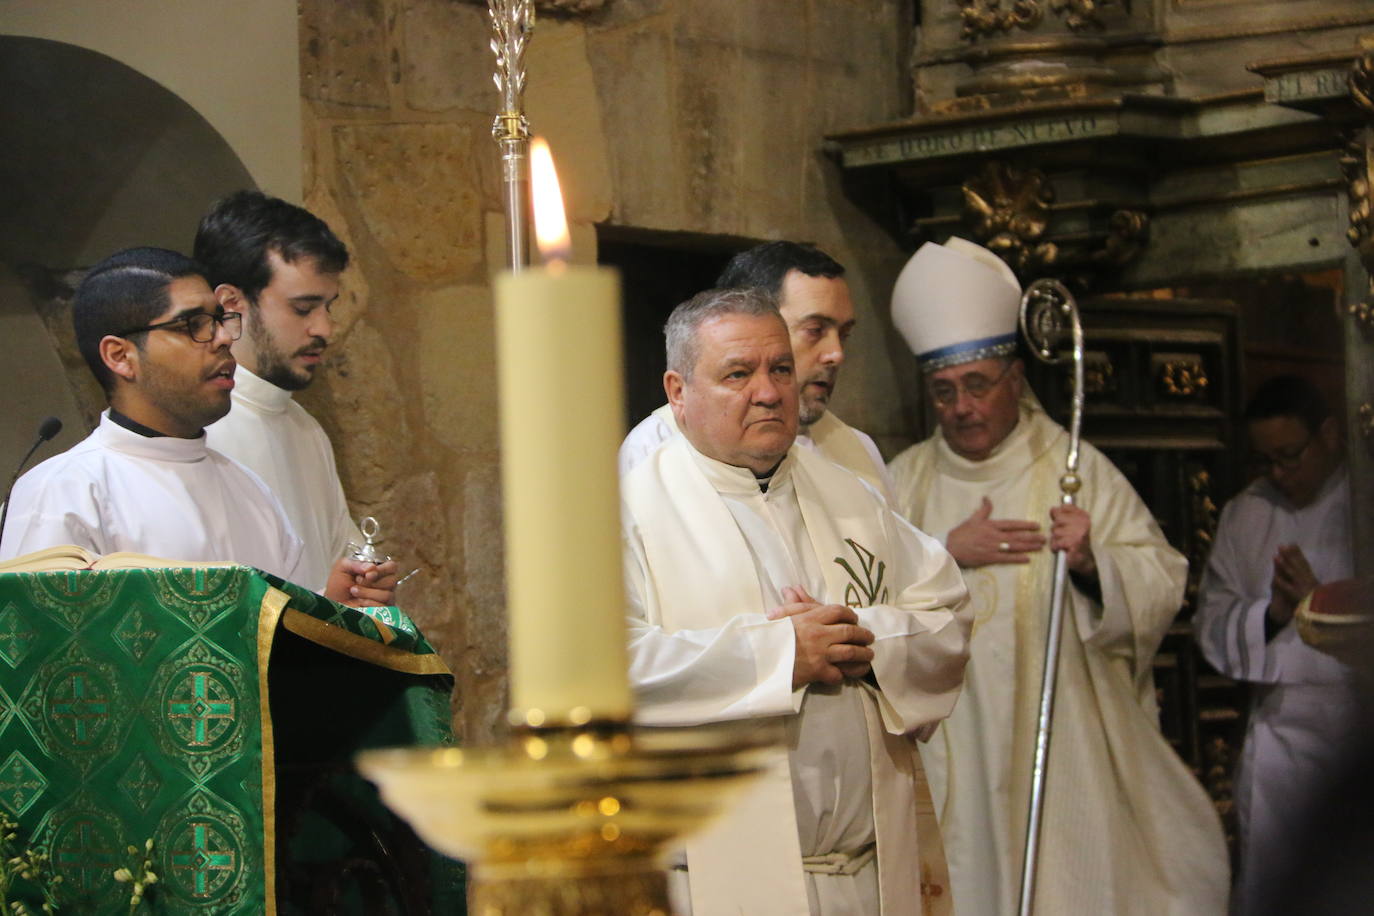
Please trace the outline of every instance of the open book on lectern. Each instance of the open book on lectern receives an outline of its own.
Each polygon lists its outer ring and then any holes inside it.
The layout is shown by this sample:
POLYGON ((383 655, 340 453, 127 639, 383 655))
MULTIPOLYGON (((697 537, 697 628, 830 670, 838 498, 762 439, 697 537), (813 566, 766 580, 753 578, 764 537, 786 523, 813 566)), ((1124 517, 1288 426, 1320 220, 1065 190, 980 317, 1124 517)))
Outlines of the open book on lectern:
POLYGON ((131 552, 119 552, 103 555, 95 554, 78 545, 58 545, 29 553, 0 563, 0 573, 73 571, 86 569, 99 570, 141 568, 166 568, 229 567, 237 564, 227 561, 204 562, 162 558, 131 552))

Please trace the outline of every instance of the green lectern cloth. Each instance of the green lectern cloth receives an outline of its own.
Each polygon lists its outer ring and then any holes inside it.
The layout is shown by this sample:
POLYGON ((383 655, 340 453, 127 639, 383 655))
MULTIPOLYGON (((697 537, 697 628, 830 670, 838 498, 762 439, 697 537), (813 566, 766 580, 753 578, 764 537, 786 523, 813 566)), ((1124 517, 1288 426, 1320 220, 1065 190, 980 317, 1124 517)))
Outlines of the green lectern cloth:
POLYGON ((114 869, 141 863, 144 842, 153 839, 153 869, 159 879, 147 901, 155 913, 462 912, 462 867, 430 854, 381 805, 374 790, 351 769, 352 754, 369 746, 449 743, 450 673, 404 612, 394 608, 355 610, 245 566, 0 574, 0 803, 18 818, 23 835, 50 853, 63 913, 128 913, 128 885, 114 882, 114 869))

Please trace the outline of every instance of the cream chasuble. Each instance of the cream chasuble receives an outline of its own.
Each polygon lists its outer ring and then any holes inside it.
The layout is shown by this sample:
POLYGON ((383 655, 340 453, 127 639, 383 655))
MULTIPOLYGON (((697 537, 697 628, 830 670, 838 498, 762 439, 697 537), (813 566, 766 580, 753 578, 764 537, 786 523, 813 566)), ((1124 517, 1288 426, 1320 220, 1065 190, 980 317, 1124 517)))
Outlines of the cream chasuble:
POLYGON ((965 648, 964 590, 952 560, 938 545, 897 518, 866 483, 807 450, 794 446, 763 494, 751 472, 704 458, 677 436, 623 479, 627 588, 631 609, 631 674, 643 723, 682 724, 785 715, 792 744, 787 767, 780 767, 719 827, 688 847, 693 911, 697 916, 875 912, 877 899, 888 916, 921 913, 923 889, 932 896, 925 912, 948 912, 935 824, 917 828, 917 764, 911 733, 947 715, 958 692, 965 648), (791 680, 795 638, 790 620, 767 621, 765 611, 782 603, 781 588, 800 584, 821 602, 848 603, 877 637, 873 670, 881 691, 859 682, 792 691, 791 680), (876 838, 878 867, 849 876, 803 873, 802 856, 855 852, 876 838))
POLYGON ((331 443, 318 422, 293 400, 292 393, 265 381, 240 365, 236 370, 231 409, 226 416, 205 430, 210 447, 234 459, 261 477, 281 503, 292 526, 304 543, 299 584, 322 592, 334 563, 343 555, 349 540, 360 545, 365 541, 351 517, 340 482, 331 443))
POLYGON ((145 437, 113 423, 106 412, 91 435, 67 451, 36 466, 16 483, 0 552, 0 560, 61 544, 73 544, 99 554, 128 551, 170 559, 197 561, 228 561, 256 567, 294 582, 302 548, 276 499, 255 475, 207 446, 204 438, 145 437))
MULTIPOLYGON (((1157 916, 1203 916, 1225 912, 1228 878, 1227 854, 1219 822, 1208 797, 1160 733, 1150 663, 1181 602, 1187 562, 1165 542, 1157 524, 1122 474, 1086 441, 1081 454, 1079 503, 1091 516, 1091 542, 1099 572, 1102 605, 1072 587, 1061 647, 1059 680, 1048 771, 1035 906, 1037 913, 1157 916)), ((1027 564, 1000 564, 965 570, 974 612, 972 652, 961 702, 921 752, 929 768, 960 916, 999 916, 1016 912, 1053 564, 1048 548, 1027 564)), ((898 510, 939 539, 971 515, 985 495, 992 501, 992 518, 1037 520, 1048 533, 1050 507, 1057 504, 1068 436, 1027 396, 1016 428, 987 460, 973 463, 955 454, 939 434, 901 454, 891 465, 899 494, 898 510)))
MULTIPOLYGON (((796 439, 796 445, 816 450, 832 462, 856 474, 874 487, 891 505, 893 498, 891 479, 877 447, 869 436, 838 419, 832 411, 826 411, 818 421, 796 439)), ((670 405, 665 404, 654 411, 631 430, 620 447, 618 457, 621 476, 626 475, 664 442, 679 432, 670 405)))

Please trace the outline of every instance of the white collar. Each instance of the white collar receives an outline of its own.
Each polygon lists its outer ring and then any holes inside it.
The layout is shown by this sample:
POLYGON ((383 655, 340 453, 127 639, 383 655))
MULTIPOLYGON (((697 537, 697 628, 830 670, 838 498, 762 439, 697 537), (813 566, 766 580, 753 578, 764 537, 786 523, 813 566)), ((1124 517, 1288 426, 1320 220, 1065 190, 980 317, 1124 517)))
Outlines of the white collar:
POLYGON ((294 393, 262 379, 239 363, 235 372, 235 386, 232 393, 233 398, 264 412, 273 413, 280 413, 286 410, 292 399, 294 393))
POLYGON ((133 456, 152 460, 191 463, 203 460, 207 455, 206 437, 203 429, 198 437, 190 439, 169 436, 147 437, 127 429, 111 420, 107 409, 102 414, 96 434, 102 444, 113 450, 133 456))
MULTIPOLYGON (((1258 478, 1262 483, 1260 492, 1265 499, 1289 513, 1296 515, 1301 515, 1328 502, 1338 490, 1348 486, 1349 473, 1347 464, 1343 459, 1327 478, 1309 503, 1301 507, 1296 507, 1271 480, 1267 475, 1258 478)), ((1343 494, 1339 499, 1349 498, 1343 494)))
MULTIPOLYGON (((711 486, 723 496, 756 497, 764 495, 760 487, 760 481, 750 469, 727 464, 707 456, 698 451, 684 435, 684 442, 689 452, 711 486)), ((788 487, 791 481, 791 468, 794 462, 791 458, 795 443, 768 479, 768 493, 773 494, 788 487)))

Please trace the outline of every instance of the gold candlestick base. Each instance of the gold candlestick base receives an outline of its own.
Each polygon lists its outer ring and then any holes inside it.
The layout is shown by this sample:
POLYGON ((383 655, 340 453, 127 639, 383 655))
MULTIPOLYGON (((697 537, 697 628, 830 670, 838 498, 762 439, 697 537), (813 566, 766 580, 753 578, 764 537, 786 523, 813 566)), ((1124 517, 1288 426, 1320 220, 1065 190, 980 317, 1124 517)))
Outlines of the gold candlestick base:
POLYGON ((469 863, 469 912, 475 916, 602 916, 609 914, 667 916, 671 912, 662 861, 672 844, 708 825, 769 762, 782 737, 780 729, 728 725, 681 729, 631 729, 627 723, 593 724, 576 728, 522 729, 505 747, 383 750, 359 754, 358 769, 379 786, 383 800, 438 851, 469 863))
POLYGON ((640 861, 638 870, 608 875, 579 875, 575 877, 515 877, 492 880, 489 875, 475 883, 470 893, 469 913, 473 916, 570 916, 622 914, 626 916, 671 916, 664 872, 650 861, 640 861))

